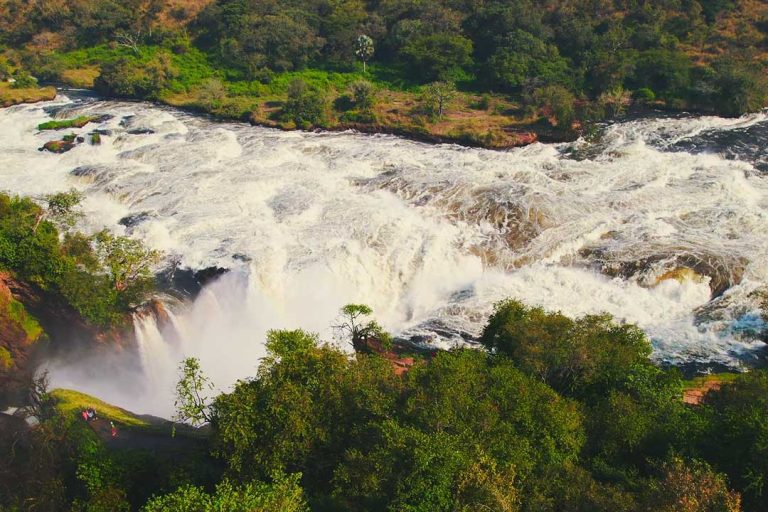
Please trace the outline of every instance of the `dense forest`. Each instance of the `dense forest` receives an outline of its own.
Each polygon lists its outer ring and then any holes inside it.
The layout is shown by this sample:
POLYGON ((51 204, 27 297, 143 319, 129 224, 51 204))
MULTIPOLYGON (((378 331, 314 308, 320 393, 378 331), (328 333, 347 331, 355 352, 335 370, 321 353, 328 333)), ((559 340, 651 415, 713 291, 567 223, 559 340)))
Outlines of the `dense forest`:
MULTIPOLYGON (((180 366, 176 420, 203 427, 177 426, 174 438, 170 429, 77 393, 59 390, 48 394, 43 381, 35 383, 31 411, 43 423, 31 430, 21 428, 0 436, 5 459, 0 467, 0 508, 7 510, 142 510, 147 512, 194 511, 571 511, 724 512, 768 510, 764 488, 768 475, 765 439, 768 422, 768 373, 759 370, 727 379, 696 403, 683 402, 684 382, 676 369, 663 370, 649 362, 650 344, 639 328, 616 324, 605 314, 574 319, 507 301, 498 304, 481 337, 485 350, 465 349, 416 355, 408 371, 397 372, 387 355, 361 350, 354 357, 303 331, 271 331, 267 340, 268 356, 262 360, 255 376, 210 399, 211 387, 198 361, 189 358, 180 366), (100 417, 117 423, 125 440, 104 438, 98 427, 80 419, 81 410, 94 404, 100 417)), ((349 342, 377 325, 366 320, 367 307, 352 304, 344 309, 356 326, 346 331, 349 342)))
POLYGON ((768 7, 760 0, 516 0, 512 1, 438 0, 316 0, 308 1, 232 0, 177 2, 166 0, 72 0, 3 0, 0 4, 0 76, 33 74, 41 80, 95 87, 104 94, 151 99, 283 127, 377 126, 453 137, 490 146, 515 143, 511 133, 525 129, 557 131, 561 137, 594 121, 618 115, 632 105, 695 110, 733 116, 755 111, 767 105, 768 7), (463 111, 462 119, 452 119, 450 111, 463 111))

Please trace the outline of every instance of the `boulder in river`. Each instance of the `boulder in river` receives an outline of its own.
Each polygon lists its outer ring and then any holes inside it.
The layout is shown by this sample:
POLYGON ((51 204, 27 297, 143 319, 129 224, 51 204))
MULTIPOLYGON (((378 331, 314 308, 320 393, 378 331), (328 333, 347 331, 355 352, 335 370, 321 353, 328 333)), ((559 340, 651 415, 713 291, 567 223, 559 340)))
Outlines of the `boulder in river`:
POLYGON ((40 151, 45 150, 53 153, 60 154, 64 153, 71 150, 75 145, 75 143, 71 141, 61 140, 55 141, 50 141, 44 144, 40 151))

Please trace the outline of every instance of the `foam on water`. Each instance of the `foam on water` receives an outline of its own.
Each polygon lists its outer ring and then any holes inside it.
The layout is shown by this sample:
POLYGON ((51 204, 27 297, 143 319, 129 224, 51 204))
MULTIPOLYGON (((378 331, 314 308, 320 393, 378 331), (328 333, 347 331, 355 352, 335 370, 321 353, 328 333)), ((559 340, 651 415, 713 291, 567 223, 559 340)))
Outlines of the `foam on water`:
POLYGON ((636 120, 608 127, 601 143, 533 146, 505 152, 421 144, 387 136, 283 132, 209 120, 146 104, 111 102, 75 102, 62 97, 54 103, 0 110, 0 188, 23 194, 39 195, 75 187, 86 193, 84 230, 108 228, 136 236, 188 268, 225 267, 234 271, 204 289, 195 302, 172 310, 172 321, 160 328, 145 317, 136 320, 146 378, 132 381, 130 392, 76 366, 59 367, 54 377, 141 411, 168 412, 176 366, 184 355, 197 355, 221 389, 255 372, 268 328, 303 327, 328 336, 338 308, 348 302, 368 302, 384 325, 397 334, 443 347, 466 342, 479 333, 494 302, 508 296, 574 315, 606 311, 625 321, 635 322, 652 337, 658 361, 739 364, 762 345, 754 339, 765 328, 760 311, 760 294, 768 284, 768 181, 748 159, 727 159, 715 152, 680 151, 680 140, 695 141, 709 133, 768 128, 764 113, 732 121, 712 117, 636 120), (56 134, 34 128, 55 112, 60 118, 85 113, 111 114, 98 128, 111 131, 100 146, 81 145, 61 156, 36 151, 56 134), (693 268, 700 276, 689 279, 656 279, 679 267, 693 268))

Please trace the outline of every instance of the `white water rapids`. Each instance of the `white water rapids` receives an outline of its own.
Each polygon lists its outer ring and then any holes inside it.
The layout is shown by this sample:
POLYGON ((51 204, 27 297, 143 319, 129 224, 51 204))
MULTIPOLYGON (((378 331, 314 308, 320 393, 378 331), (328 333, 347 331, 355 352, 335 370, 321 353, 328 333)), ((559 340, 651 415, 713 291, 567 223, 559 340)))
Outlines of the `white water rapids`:
POLYGON ((757 339, 766 328, 760 310, 768 280, 768 176, 757 168, 765 153, 739 158, 696 147, 709 134, 742 134, 750 130, 768 130, 765 114, 730 120, 711 117, 635 120, 608 127, 600 143, 540 144, 505 152, 416 143, 393 137, 349 134, 282 132, 213 120, 147 104, 60 99, 54 102, 0 109, 0 189, 35 196, 76 187, 85 193, 83 230, 107 228, 135 236, 192 270, 218 266, 232 271, 205 287, 193 303, 172 305, 170 320, 162 330, 152 318, 137 318, 135 328, 141 347, 139 373, 130 366, 82 360, 53 367, 54 384, 76 387, 140 412, 169 413, 178 362, 185 356, 197 356, 220 390, 255 372, 267 329, 301 327, 331 338, 330 327, 343 303, 367 302, 383 325, 397 335, 448 348, 480 333, 494 302, 508 296, 574 316, 605 311, 624 321, 636 323, 651 336, 657 361, 740 365, 765 345, 757 339), (110 131, 99 147, 85 143, 60 156, 36 149, 63 133, 36 131, 40 122, 88 113, 112 115, 111 119, 75 132, 84 134, 96 127, 110 131), (700 277, 658 280, 665 272, 692 267, 700 277))

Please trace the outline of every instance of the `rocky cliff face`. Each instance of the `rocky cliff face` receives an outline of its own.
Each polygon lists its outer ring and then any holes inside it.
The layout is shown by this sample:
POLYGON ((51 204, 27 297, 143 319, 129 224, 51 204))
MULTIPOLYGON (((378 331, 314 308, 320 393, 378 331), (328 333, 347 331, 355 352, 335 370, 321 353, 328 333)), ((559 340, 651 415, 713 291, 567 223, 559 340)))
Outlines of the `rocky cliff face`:
POLYGON ((54 293, 49 293, 32 284, 17 280, 9 273, 0 271, 0 409, 7 405, 18 405, 24 401, 27 386, 38 365, 45 357, 83 350, 96 350, 130 345, 133 341, 133 329, 127 317, 125 325, 106 329, 90 325, 70 306, 54 293))

